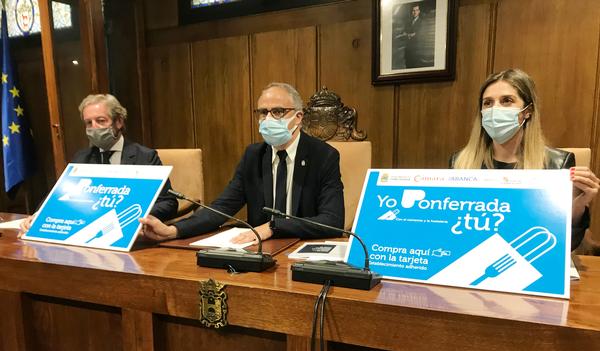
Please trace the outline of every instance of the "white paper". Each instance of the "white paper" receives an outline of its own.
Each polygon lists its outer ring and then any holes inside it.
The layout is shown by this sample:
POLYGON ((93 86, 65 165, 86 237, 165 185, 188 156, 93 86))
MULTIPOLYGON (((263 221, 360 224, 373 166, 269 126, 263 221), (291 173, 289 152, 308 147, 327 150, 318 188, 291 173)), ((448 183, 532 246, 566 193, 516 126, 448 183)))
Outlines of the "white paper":
POLYGON ((572 259, 571 258, 570 271, 570 280, 573 281, 580 280, 580 276, 576 267, 572 259))
POLYGON ((332 241, 327 241, 323 242, 313 242, 305 243, 293 252, 288 255, 289 258, 294 259, 319 260, 334 261, 343 261, 345 256, 348 245, 348 242, 332 241), (336 245, 330 252, 326 253, 301 253, 300 251, 309 245, 336 245))
POLYGON ((253 242, 249 242, 241 244, 235 244, 231 243, 231 239, 232 239, 238 235, 249 230, 248 228, 232 228, 204 239, 199 240, 194 242, 190 244, 190 246, 209 247, 231 248, 238 249, 244 248, 250 246, 254 244, 253 242))
POLYGON ((20 224, 27 218, 22 218, 24 219, 21 219, 10 221, 0 223, 0 229, 20 229, 20 224))

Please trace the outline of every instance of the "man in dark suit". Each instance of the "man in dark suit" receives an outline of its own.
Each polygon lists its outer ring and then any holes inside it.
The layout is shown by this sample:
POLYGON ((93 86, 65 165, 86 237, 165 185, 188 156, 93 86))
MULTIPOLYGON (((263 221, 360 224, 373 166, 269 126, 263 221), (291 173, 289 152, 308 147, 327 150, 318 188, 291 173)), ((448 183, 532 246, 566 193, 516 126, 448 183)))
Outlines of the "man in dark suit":
MULTIPOLYGON (((123 134, 127 117, 127 111, 114 96, 107 94, 88 95, 81 103, 79 107, 80 114, 86 128, 86 133, 90 142, 91 146, 77 152, 71 162, 78 163, 145 165, 163 165, 156 151, 125 139, 123 134)), ((176 198, 167 192, 171 187, 168 179, 151 211, 152 215, 164 221, 175 217, 177 213, 178 203, 176 198)))
MULTIPOLYGON (((125 139, 123 133, 127 116, 127 111, 114 96, 107 94, 98 94, 96 95, 88 95, 79 105, 80 114, 86 128, 86 132, 91 146, 78 151, 73 158, 72 163, 103 164, 155 165, 163 165, 156 151, 125 139)), ((175 217, 177 213, 178 203, 176 198, 167 191, 172 188, 168 178, 151 211, 152 215, 162 220, 167 220, 175 217)), ((21 223, 21 233, 28 232, 34 216, 30 216, 21 223)))
MULTIPOLYGON (((295 220, 276 218, 262 212, 262 207, 273 207, 283 212, 340 228, 344 226, 344 212, 343 189, 340 173, 338 151, 329 145, 302 132, 301 125, 303 115, 301 98, 292 86, 282 83, 272 83, 264 89, 259 99, 255 112, 259 121, 259 131, 266 142, 250 145, 246 150, 229 184, 211 206, 230 215, 235 215, 243 206, 247 205, 248 221, 257 231, 262 239, 293 236, 305 239, 311 239, 340 235, 335 231, 329 231, 295 220)), ((153 217, 139 220, 144 224, 143 230, 145 235, 156 240, 161 240, 195 235, 215 230, 227 220, 223 217, 203 209, 169 227, 153 217)), ((248 230, 232 240, 235 244, 254 241, 256 237, 248 230)))
POLYGON ((424 65, 421 61, 419 50, 421 49, 422 41, 422 23, 420 5, 417 4, 412 6, 411 11, 411 19, 409 20, 407 32, 408 39, 405 51, 405 62, 406 68, 412 68, 423 67, 424 65))

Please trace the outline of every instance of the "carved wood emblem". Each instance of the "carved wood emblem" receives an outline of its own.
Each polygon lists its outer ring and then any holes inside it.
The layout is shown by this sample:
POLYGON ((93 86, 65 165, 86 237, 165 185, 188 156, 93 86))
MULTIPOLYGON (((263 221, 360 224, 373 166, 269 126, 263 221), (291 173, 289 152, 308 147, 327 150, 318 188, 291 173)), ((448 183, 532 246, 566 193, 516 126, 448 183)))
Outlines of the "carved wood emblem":
POLYGON ((344 105, 339 96, 335 92, 329 91, 325 86, 322 89, 313 95, 304 110, 303 126, 303 130, 310 135, 325 141, 329 140, 336 141, 348 141, 351 139, 357 141, 362 141, 366 139, 366 133, 357 129, 357 113, 355 109, 344 105))

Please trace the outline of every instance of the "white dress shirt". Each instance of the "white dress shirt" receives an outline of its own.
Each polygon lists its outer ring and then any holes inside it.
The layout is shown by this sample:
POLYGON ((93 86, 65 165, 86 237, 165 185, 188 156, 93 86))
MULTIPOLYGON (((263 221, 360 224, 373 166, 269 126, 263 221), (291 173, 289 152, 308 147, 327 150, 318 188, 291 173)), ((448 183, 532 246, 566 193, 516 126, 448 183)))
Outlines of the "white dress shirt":
MULTIPOLYGON (((113 151, 109 161, 111 165, 119 165, 121 164, 121 160, 122 152, 124 144, 124 138, 122 133, 117 141, 108 151, 113 151)), ((104 152, 106 150, 100 149, 100 152, 104 152)))

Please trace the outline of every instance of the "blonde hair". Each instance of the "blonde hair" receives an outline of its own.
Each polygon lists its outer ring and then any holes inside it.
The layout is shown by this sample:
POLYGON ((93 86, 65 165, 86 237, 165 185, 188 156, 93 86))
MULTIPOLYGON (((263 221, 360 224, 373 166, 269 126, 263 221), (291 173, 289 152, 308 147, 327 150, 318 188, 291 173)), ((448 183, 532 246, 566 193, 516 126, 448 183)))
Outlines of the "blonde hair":
MULTIPOLYGON (((517 162, 515 168, 524 169, 543 169, 545 165, 545 152, 546 142, 542 132, 537 95, 534 82, 528 74, 519 69, 508 69, 489 76, 480 88, 478 111, 482 110, 483 94, 490 85, 499 81, 507 82, 515 89, 524 103, 524 107, 529 105, 528 109, 532 115, 523 123, 523 138, 517 152, 517 162)), ((454 163, 454 168, 461 169, 481 169, 482 165, 489 169, 493 169, 493 142, 482 126, 480 112, 478 112, 473 124, 470 136, 466 145, 458 154, 454 163)))
POLYGON ((83 111, 87 106, 99 103, 102 103, 107 107, 110 118, 114 121, 116 117, 117 118, 121 118, 124 124, 127 118, 127 111, 113 95, 109 94, 93 94, 86 96, 82 101, 79 106, 80 117, 83 119, 83 111))

